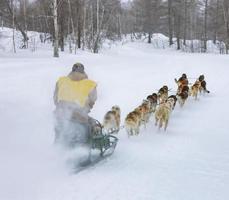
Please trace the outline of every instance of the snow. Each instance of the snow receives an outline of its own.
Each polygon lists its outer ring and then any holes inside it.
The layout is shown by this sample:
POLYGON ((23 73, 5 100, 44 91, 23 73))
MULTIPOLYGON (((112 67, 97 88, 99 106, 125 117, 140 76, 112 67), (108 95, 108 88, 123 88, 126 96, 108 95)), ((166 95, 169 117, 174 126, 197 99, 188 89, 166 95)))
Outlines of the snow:
MULTIPOLYGON (((13 29, 5 27, 1 27, 3 28, 0 28, 0 52, 13 52, 13 39, 12 41, 13 35, 13 29)), ((40 42, 42 37, 44 41, 44 39, 50 34, 41 33, 32 31, 28 31, 27 34, 28 39, 29 37, 28 44, 28 48, 32 51, 36 50, 38 48, 44 48, 44 44, 40 42), (45 36, 46 34, 46 37, 45 36)), ((22 34, 18 31, 15 30, 15 43, 16 51, 20 51, 24 44, 22 34)))
POLYGON ((229 195, 228 187, 229 183, 229 153, 228 116, 229 112, 228 101, 229 91, 226 87, 229 85, 228 72, 229 57, 225 55, 207 54, 191 54, 178 52, 171 50, 156 49, 150 45, 139 41, 116 46, 99 54, 78 51, 76 55, 63 53, 59 59, 52 58, 52 51, 44 47, 35 52, 25 51, 19 51, 16 55, 4 52, 0 54, 0 115, 1 132, 0 137, 0 200, 74 200, 78 199, 89 200, 129 200, 204 200, 217 200, 228 199, 229 195), (186 105, 182 109, 177 106, 172 114, 167 131, 157 131, 153 117, 145 130, 142 126, 140 136, 128 138, 124 129, 118 134, 119 142, 113 155, 107 159, 77 174, 72 174, 64 161, 66 154, 53 146, 53 117, 52 112, 54 108, 52 97, 55 84, 58 77, 68 73, 75 62, 83 62, 90 78, 98 82, 98 98, 91 115, 101 121, 105 113, 115 104, 120 106, 122 113, 122 124, 126 115, 142 102, 147 95, 157 91, 162 85, 167 84, 173 91, 177 88, 173 79, 185 72, 193 79, 201 74, 205 75, 210 93, 204 96, 200 96, 197 101, 189 98, 186 105))
MULTIPOLYGON (((42 49, 47 48, 47 44, 41 43, 41 40, 51 45, 50 36, 48 33, 42 33, 31 31, 27 31, 27 35, 29 39, 28 42, 28 49, 31 51, 44 50, 42 49)), ((137 37, 132 37, 129 33, 125 37, 123 36, 121 41, 115 41, 107 39, 104 39, 102 46, 100 50, 109 50, 114 46, 118 46, 123 45, 132 41, 138 42, 140 43, 144 42, 148 42, 148 36, 141 33, 136 33, 137 37)), ((12 39, 13 35, 13 30, 10 28, 2 27, 0 30, 0 53, 9 52, 13 52, 13 43, 12 39)), ((174 44, 170 46, 168 37, 160 33, 153 33, 151 40, 151 48, 160 49, 173 49, 171 50, 177 49, 176 38, 173 39, 174 44)), ((189 52, 201 53, 201 50, 203 50, 203 43, 199 40, 186 40, 186 45, 183 45, 183 40, 181 40, 181 51, 185 52, 189 52)), ((216 41, 215 45, 212 40, 207 40, 207 53, 214 53, 218 54, 221 53, 225 54, 225 44, 221 41, 216 41)), ((16 51, 20 52, 24 44, 22 35, 19 31, 15 31, 15 41, 16 51)))

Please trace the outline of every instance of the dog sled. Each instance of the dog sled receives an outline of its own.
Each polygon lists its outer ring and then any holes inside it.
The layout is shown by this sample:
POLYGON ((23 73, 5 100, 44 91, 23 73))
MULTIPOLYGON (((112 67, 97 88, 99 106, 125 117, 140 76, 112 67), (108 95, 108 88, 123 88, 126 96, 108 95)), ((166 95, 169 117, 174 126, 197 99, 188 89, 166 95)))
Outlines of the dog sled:
POLYGON ((111 155, 114 151, 116 147, 118 140, 118 138, 111 134, 115 134, 120 130, 115 129, 107 131, 109 132, 104 132, 103 128, 99 121, 93 119, 92 128, 92 132, 90 140, 91 149, 93 150, 95 149, 100 151, 100 155, 101 157, 109 155, 111 155))
POLYGON ((74 173, 77 173, 90 167, 95 165, 99 162, 103 160, 112 155, 116 147, 118 140, 118 138, 111 134, 117 133, 117 130, 110 130, 108 135, 106 132, 105 134, 103 128, 99 121, 96 120, 91 118, 90 123, 92 128, 91 133, 91 135, 88 141, 89 153, 89 154, 88 158, 84 159, 84 161, 79 163, 73 170, 74 173))

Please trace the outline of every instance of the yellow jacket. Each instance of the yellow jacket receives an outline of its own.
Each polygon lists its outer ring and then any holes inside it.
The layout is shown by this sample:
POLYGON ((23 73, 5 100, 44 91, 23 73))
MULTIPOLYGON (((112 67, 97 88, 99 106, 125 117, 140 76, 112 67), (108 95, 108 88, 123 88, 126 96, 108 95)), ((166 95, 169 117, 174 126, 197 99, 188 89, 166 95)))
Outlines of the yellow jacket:
POLYGON ((84 107, 88 99, 90 92, 96 87, 96 83, 93 81, 88 79, 78 80, 80 81, 75 81, 68 77, 60 77, 57 83, 58 90, 57 95, 57 102, 63 101, 73 103, 75 103, 81 106, 82 107, 84 107))

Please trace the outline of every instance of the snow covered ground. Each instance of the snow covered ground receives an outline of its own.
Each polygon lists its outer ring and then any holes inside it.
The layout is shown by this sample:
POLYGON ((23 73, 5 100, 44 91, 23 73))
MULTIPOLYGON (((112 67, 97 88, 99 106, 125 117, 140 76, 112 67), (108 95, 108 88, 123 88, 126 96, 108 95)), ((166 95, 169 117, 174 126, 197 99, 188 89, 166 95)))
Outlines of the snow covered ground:
POLYGON ((205 54, 190 54, 177 52, 170 50, 155 50, 152 45, 137 42, 115 47, 98 55, 79 51, 76 55, 62 54, 59 59, 52 58, 52 51, 45 49, 34 52, 20 52, 15 55, 7 53, 0 53, 0 125, 1 129, 0 138, 0 200, 7 200, 127 200, 224 200, 229 198, 229 141, 228 122, 229 108, 228 104, 229 90, 228 67, 229 57, 225 55, 205 54), (118 134, 119 142, 115 152, 111 157, 77 174, 71 174, 64 162, 64 155, 53 146, 54 133, 52 112, 54 108, 52 97, 56 80, 70 71, 72 65, 77 62, 83 62, 87 72, 91 78, 98 82, 98 99, 91 114, 95 118, 102 120, 104 114, 115 104, 120 105, 122 112, 122 123, 127 113, 133 110, 148 95, 158 90, 162 85, 167 84, 172 90, 176 89, 174 78, 185 72, 192 78, 205 74, 210 94, 200 97, 197 102, 190 98, 184 108, 176 107, 171 116, 167 132, 157 130, 152 118, 146 129, 142 128, 139 136, 128 139, 124 129, 118 134))

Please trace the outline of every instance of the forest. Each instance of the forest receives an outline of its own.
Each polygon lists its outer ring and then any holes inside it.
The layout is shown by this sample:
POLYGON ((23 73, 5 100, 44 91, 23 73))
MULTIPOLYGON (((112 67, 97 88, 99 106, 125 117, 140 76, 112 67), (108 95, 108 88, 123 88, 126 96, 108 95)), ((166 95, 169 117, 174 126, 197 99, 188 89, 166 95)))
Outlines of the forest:
POLYGON ((40 38, 42 44, 49 40, 53 45, 54 57, 59 57, 59 51, 65 51, 67 48, 70 53, 74 53, 79 49, 87 49, 95 53, 98 53, 105 40, 120 41, 125 37, 129 36, 132 40, 144 38, 146 42, 151 43, 152 39, 154 33, 161 33, 168 37, 169 46, 175 46, 176 49, 191 52, 201 52, 203 53, 208 51, 208 40, 217 46, 221 54, 229 54, 229 0, 134 0, 130 1, 112 0, 0 0, 0 19, 2 27, 8 27, 20 31, 23 38, 21 48, 28 48, 28 41, 27 31, 35 31, 41 33, 40 38))

